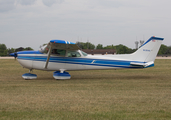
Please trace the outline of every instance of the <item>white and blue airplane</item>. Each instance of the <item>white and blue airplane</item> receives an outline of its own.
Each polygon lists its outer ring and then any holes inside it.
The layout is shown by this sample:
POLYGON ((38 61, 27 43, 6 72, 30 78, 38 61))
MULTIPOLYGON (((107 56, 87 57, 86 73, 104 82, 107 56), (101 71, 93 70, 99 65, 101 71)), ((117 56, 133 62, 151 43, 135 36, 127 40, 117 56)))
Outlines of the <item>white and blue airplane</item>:
POLYGON ((38 51, 23 51, 10 54, 12 56, 17 57, 18 62, 25 68, 29 69, 31 71, 28 73, 26 73, 21 76, 25 79, 36 79, 38 75, 30 73, 33 69, 49 71, 57 71, 53 73, 53 77, 56 79, 69 79, 71 78, 70 74, 65 71, 80 70, 89 70, 110 69, 123 69, 127 68, 132 69, 146 68, 154 66, 154 61, 164 38, 155 37, 153 36, 148 40, 135 52, 131 54, 127 54, 107 55, 89 55, 82 51, 80 49, 75 43, 70 42, 62 40, 52 40, 42 49, 38 51))

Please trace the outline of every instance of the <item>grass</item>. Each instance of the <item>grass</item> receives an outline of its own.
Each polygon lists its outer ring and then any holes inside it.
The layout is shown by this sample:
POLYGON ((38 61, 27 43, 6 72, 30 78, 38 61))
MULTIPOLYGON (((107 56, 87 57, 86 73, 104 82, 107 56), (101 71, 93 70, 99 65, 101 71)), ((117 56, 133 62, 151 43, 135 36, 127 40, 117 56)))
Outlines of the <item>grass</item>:
POLYGON ((38 78, 35 80, 23 80, 22 75, 23 74, 28 72, 28 70, 21 67, 17 61, 11 60, 0 60, 0 120, 18 120, 22 119, 29 120, 51 120, 55 119, 62 120, 70 119, 85 120, 106 120, 113 119, 117 120, 121 119, 134 120, 142 120, 146 119, 153 120, 164 120, 171 119, 171 60, 155 60, 155 67, 145 69, 141 69, 137 70, 136 69, 110 70, 70 71, 72 78, 69 80, 55 80, 53 77, 53 72, 40 71, 34 70, 34 73, 38 75, 38 78))

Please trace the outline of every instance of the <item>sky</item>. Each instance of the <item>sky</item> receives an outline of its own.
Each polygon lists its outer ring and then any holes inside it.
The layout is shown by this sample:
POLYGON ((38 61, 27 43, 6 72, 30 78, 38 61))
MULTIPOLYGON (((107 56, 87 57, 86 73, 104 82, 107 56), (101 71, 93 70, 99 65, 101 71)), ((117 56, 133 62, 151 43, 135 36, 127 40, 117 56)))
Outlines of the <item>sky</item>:
POLYGON ((171 37, 170 33, 171 25, 171 16, 170 12, 171 10, 170 3, 171 5, 171 0, 0 0, 0 44, 5 44, 9 48, 27 47, 31 47, 35 50, 38 50, 41 45, 55 39, 64 40, 72 42, 90 42, 95 45, 99 44, 103 44, 103 46, 110 45, 117 45, 122 44, 127 46, 130 48, 135 48, 135 41, 143 40, 146 41, 152 36, 160 37, 164 38, 163 44, 170 46, 171 44, 171 37))

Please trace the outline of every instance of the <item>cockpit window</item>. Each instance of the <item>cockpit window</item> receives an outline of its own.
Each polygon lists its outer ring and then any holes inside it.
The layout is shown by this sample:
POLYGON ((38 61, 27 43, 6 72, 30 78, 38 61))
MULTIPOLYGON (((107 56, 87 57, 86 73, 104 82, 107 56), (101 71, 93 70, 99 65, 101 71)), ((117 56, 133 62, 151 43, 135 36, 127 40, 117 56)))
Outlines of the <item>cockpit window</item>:
POLYGON ((88 54, 82 51, 80 52, 85 56, 89 55, 88 54))
POLYGON ((55 55, 64 56, 65 56, 66 52, 66 50, 54 49, 53 48, 51 54, 55 55))
MULTIPOLYGON (((54 49, 53 50, 52 48, 51 55, 64 56, 65 56, 66 52, 66 50, 54 49)), ((50 45, 48 43, 47 45, 41 46, 41 47, 39 51, 44 54, 48 54, 48 53, 50 49, 50 45)))
POLYGON ((80 53, 76 51, 68 51, 67 56, 68 57, 81 57, 80 53))

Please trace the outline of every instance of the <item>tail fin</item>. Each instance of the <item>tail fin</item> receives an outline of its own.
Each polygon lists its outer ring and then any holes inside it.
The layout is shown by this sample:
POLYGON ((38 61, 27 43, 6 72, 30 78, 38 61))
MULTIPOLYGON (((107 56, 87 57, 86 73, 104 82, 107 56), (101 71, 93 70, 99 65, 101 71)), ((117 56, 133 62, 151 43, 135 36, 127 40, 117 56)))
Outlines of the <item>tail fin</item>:
POLYGON ((154 61, 158 52, 162 42, 164 39, 165 38, 154 37, 154 36, 152 37, 143 44, 137 51, 132 54, 132 59, 135 60, 145 62, 150 62, 154 61))

